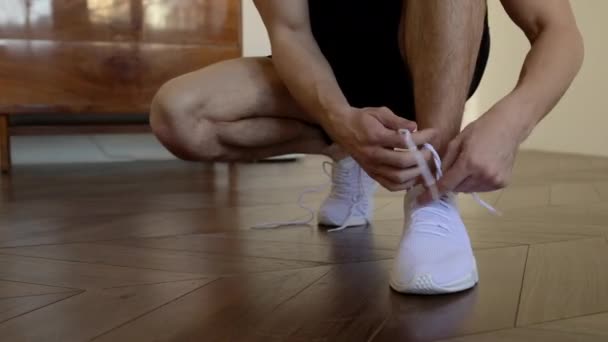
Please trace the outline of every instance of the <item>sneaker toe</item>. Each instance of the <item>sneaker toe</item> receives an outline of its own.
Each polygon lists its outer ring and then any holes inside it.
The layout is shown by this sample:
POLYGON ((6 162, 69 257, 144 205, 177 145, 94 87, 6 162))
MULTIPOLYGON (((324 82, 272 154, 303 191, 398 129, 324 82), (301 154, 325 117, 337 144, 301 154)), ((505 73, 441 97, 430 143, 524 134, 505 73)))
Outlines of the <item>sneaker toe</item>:
POLYGON ((400 262, 401 259, 396 259, 390 277, 390 285, 395 291, 403 293, 427 295, 453 293, 463 291, 474 287, 478 281, 478 277, 475 259, 472 255, 461 255, 460 257, 431 261, 421 262, 411 265, 406 262, 400 262))

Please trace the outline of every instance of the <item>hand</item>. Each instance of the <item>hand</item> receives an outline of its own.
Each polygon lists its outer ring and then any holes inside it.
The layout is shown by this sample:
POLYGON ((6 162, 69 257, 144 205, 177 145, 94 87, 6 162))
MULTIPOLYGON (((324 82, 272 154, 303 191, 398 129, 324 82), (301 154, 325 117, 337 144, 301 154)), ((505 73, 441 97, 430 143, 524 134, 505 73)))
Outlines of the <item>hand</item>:
MULTIPOLYGON (((411 188, 420 174, 416 161, 413 155, 407 152, 395 151, 395 148, 406 148, 403 136, 397 130, 404 129, 415 131, 417 127, 416 123, 399 117, 389 109, 384 108, 353 108, 342 116, 340 121, 332 125, 328 130, 333 139, 348 153, 352 156, 369 175, 390 191, 399 191, 411 188)), ((411 135, 416 144, 421 145, 434 138, 435 130, 424 130, 411 135)), ((424 152, 427 161, 431 158, 430 153, 424 152)))
MULTIPOLYGON (((476 121, 467 126, 459 135, 450 142, 443 160, 443 177, 436 183, 440 196, 450 192, 462 193, 485 192, 493 191, 506 187, 511 178, 513 164, 520 143, 519 130, 516 125, 509 122, 509 113, 498 108, 493 108, 476 121)), ((433 200, 429 189, 418 197, 418 201, 424 204, 433 200)))

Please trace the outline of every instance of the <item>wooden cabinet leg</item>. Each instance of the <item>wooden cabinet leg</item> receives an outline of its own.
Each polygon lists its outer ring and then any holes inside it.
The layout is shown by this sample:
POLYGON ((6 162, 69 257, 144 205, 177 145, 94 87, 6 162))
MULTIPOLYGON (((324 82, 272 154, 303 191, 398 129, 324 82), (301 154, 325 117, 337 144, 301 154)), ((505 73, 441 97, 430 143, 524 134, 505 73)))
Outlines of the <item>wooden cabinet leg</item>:
POLYGON ((11 169, 11 154, 10 141, 9 122, 8 115, 4 114, 0 114, 0 171, 3 173, 9 173, 11 169))

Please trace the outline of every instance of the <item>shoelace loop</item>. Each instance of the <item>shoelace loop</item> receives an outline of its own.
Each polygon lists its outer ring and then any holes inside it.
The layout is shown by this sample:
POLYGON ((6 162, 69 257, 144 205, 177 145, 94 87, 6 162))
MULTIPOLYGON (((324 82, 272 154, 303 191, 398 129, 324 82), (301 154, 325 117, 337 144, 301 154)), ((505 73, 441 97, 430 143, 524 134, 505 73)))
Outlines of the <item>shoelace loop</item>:
MULTIPOLYGON (((434 165, 436 169, 436 173, 435 177, 430 170, 422 154, 413 140, 411 132, 407 130, 400 130, 399 133, 404 135, 404 139, 409 152, 413 153, 421 172, 426 187, 430 189, 432 197, 435 201, 440 200, 440 196, 435 182, 443 176, 441 158, 433 146, 427 143, 422 146, 424 148, 431 152, 434 165)), ((471 195, 476 202, 481 206, 485 208, 492 213, 496 215, 501 215, 501 213, 486 202, 476 193, 471 193, 471 195)))

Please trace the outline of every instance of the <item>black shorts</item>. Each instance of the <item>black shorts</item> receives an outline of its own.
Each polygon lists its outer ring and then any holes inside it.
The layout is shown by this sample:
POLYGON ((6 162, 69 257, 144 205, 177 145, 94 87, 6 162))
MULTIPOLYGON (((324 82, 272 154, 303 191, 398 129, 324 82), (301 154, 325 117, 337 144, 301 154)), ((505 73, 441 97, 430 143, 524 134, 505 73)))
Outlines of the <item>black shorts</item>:
MULTIPOLYGON (((311 26, 316 40, 333 70, 337 80, 350 105, 356 107, 388 107, 398 115, 411 120, 416 119, 413 83, 407 66, 399 48, 399 29, 402 18, 401 12, 403 0, 309 0, 311 26)), ((469 92, 469 97, 473 95, 480 83, 489 57, 490 39, 487 17, 477 62, 469 92)))

